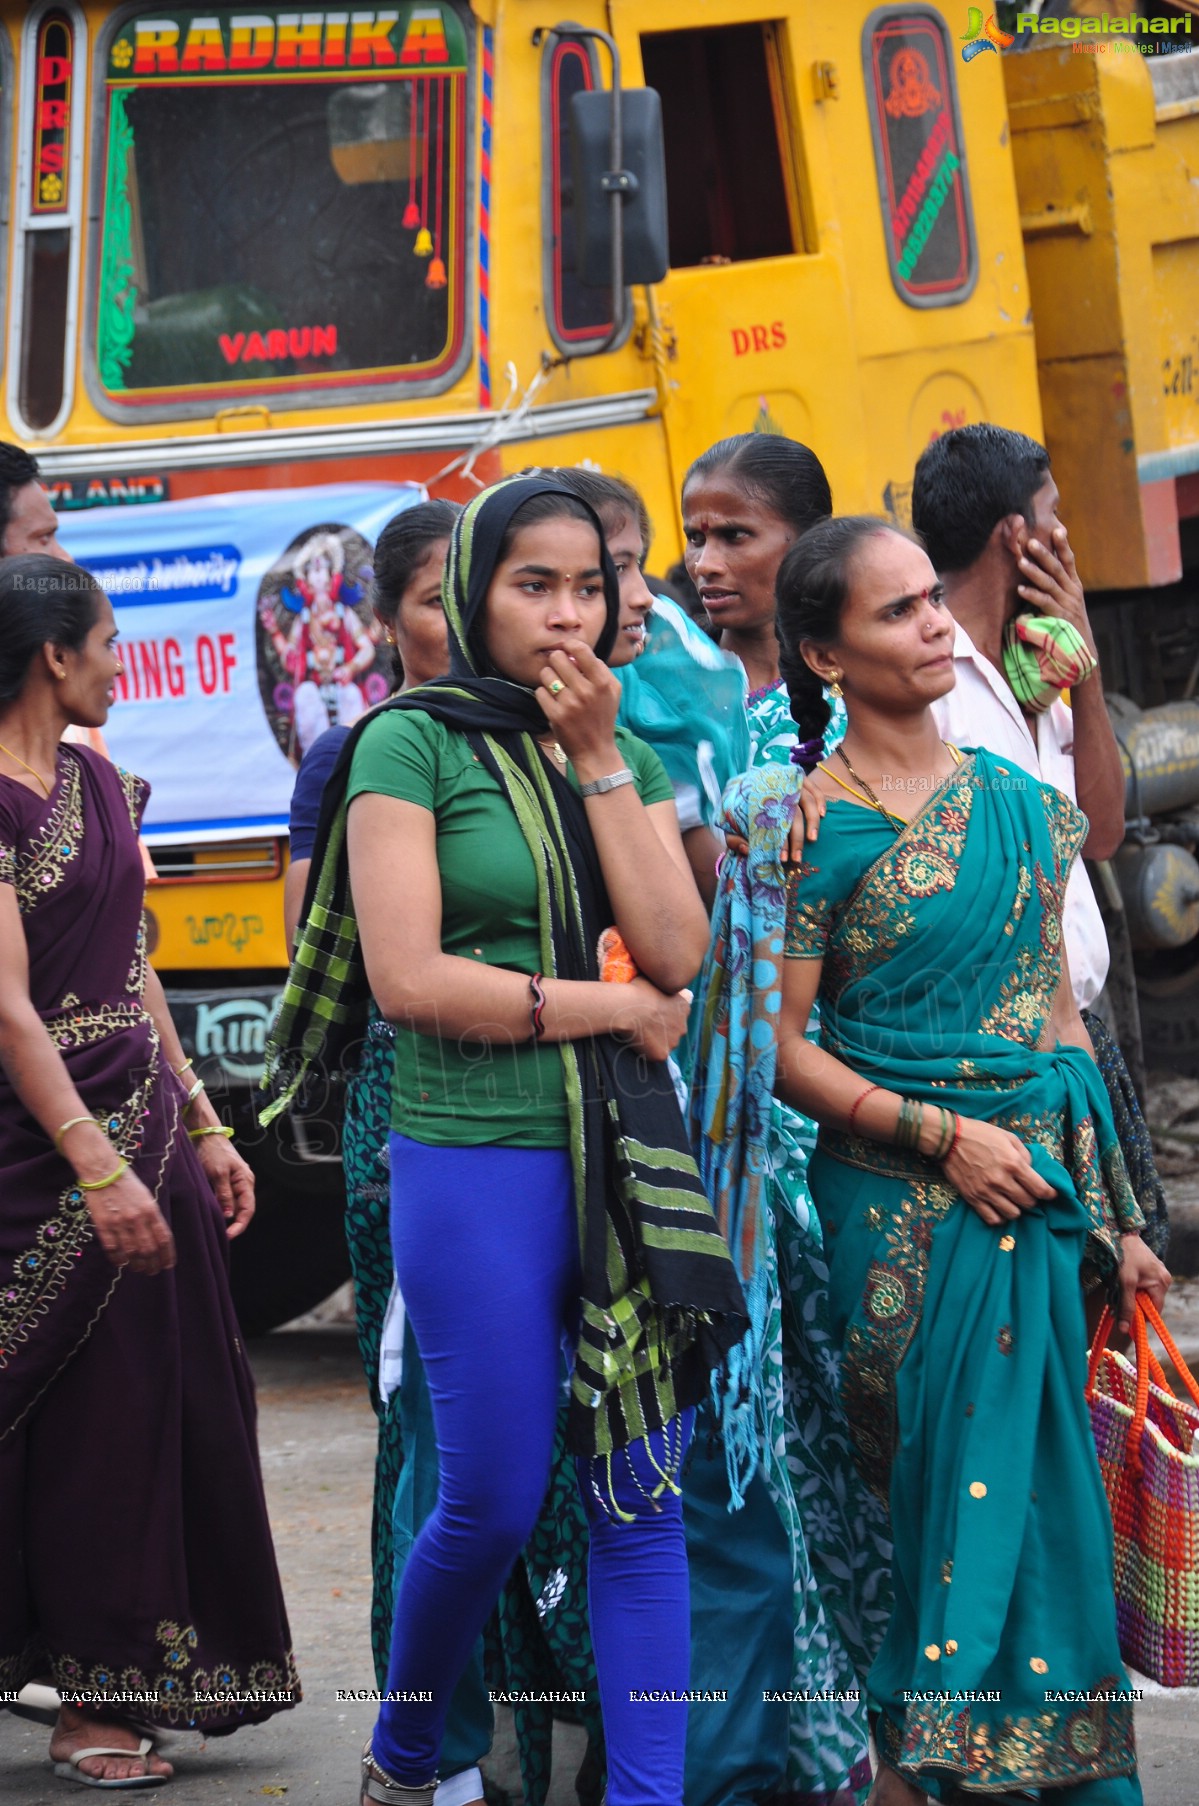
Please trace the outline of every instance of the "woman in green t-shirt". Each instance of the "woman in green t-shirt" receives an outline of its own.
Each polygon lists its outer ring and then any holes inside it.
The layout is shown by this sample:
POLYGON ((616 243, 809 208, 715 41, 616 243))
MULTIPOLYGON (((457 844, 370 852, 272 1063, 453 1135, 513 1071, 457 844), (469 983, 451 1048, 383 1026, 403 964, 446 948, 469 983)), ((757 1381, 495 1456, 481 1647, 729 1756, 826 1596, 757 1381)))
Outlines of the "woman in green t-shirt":
POLYGON ((687 1576, 677 1477, 695 1404, 745 1323, 741 1291, 691 1158, 665 1060, 686 1025, 689 982, 706 950, 707 921, 682 850, 670 785, 655 754, 615 724, 620 689, 605 663, 619 624, 618 581, 592 509, 550 482, 519 478, 480 495, 455 526, 445 580, 452 676, 394 699, 353 731, 334 777, 316 857, 321 865, 270 1059, 330 1057, 367 987, 398 1031, 392 1113, 393 1237, 397 1275, 427 1370, 441 1461, 439 1504, 415 1543, 399 1592, 386 1699, 363 1763, 363 1801, 429 1802, 448 1696, 538 1512, 549 1475, 563 1335, 575 1345, 567 1430, 591 1527, 590 1620, 608 1748, 610 1806, 680 1806, 688 1660, 687 1576), (597 942, 614 925, 639 971, 624 985, 600 982, 597 942))

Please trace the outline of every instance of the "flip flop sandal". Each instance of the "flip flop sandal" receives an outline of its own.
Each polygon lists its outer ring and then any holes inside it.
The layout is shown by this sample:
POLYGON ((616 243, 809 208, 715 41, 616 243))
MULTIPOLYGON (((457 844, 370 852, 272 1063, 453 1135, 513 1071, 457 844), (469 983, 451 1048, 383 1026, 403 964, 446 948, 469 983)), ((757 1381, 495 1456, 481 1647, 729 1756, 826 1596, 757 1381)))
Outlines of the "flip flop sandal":
POLYGON ((361 1799, 382 1806, 431 1806, 440 1780, 436 1776, 426 1784, 417 1787, 407 1786, 396 1781, 373 1758, 369 1738, 362 1752, 361 1765, 361 1799))
POLYGON ((8 1702, 5 1708, 16 1716, 53 1728, 57 1723, 62 1700, 56 1689, 51 1686, 39 1683, 29 1683, 20 1692, 16 1700, 8 1702))
POLYGON ((147 1758, 154 1748, 151 1738, 142 1737, 136 1750, 106 1746, 97 1746, 75 1751, 67 1761, 54 1761, 53 1768, 56 1776, 93 1788, 112 1790, 126 1790, 143 1789, 165 1785, 171 1777, 149 1773, 118 1778, 103 1779, 82 1773, 78 1766, 85 1759, 97 1757, 147 1758))

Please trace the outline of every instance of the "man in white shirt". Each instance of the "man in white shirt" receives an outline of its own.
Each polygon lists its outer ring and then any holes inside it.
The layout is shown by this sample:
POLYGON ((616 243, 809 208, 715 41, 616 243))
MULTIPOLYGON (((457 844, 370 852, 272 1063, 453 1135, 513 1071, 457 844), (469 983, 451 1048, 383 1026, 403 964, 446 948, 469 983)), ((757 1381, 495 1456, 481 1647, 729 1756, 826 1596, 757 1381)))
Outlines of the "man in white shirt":
MULTIPOLYGON (((1124 773, 1104 699, 1095 643, 1065 526, 1057 518, 1059 496, 1045 448, 1023 434, 986 424, 953 430, 934 441, 917 462, 912 495, 913 521, 945 586, 946 601, 955 619, 955 687, 933 706, 944 739, 960 746, 985 746, 1065 792, 1085 813, 1091 826, 1081 851, 1091 859, 1108 859, 1122 843, 1124 828, 1124 773), (1033 611, 1067 621, 1079 632, 1096 659, 1095 670, 1073 690, 1070 707, 1059 697, 1040 713, 1023 709, 1003 670, 1004 630, 1017 613, 1033 611)), ((1080 857, 1068 882, 1062 929, 1074 996, 1095 1045, 1138 1200, 1148 1222, 1144 1239, 1160 1257, 1166 1236, 1165 1202, 1130 1079, 1119 1048, 1091 1008, 1106 979, 1110 955, 1098 905, 1080 857)))

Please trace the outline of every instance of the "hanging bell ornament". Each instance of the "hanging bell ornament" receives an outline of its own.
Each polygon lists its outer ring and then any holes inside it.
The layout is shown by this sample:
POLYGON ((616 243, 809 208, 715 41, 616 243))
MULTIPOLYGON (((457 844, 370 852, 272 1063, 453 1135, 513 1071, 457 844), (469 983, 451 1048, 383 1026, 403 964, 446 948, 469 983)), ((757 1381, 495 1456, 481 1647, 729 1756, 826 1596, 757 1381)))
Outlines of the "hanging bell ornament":
POLYGON ((427 226, 422 226, 417 235, 414 246, 414 254, 419 257, 428 257, 432 255, 433 248, 432 235, 427 226))
POLYGON ((414 199, 409 201, 405 209, 402 220, 403 228, 407 230, 414 230, 420 225, 420 211, 417 203, 414 199))
POLYGON ((430 263, 426 279, 426 286, 431 289, 440 289, 447 286, 447 277, 444 261, 439 257, 434 257, 430 263))

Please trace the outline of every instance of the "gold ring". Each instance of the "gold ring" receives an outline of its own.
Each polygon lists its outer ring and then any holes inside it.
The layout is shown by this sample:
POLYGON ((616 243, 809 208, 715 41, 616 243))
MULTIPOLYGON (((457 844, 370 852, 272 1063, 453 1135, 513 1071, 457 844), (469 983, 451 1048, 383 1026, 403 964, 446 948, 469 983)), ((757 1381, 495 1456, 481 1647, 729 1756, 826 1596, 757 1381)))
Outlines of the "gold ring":
POLYGON ((548 686, 550 694, 556 696, 565 688, 564 684, 561 680, 555 679, 548 686))

